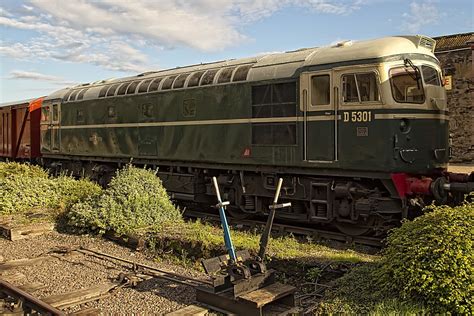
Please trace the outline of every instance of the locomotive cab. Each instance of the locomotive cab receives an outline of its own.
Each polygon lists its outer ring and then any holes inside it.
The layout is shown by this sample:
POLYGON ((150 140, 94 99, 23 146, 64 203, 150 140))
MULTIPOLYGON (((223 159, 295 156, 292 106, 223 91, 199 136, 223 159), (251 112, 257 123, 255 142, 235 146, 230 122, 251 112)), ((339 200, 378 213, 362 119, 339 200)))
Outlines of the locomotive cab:
POLYGON ((447 171, 447 166, 450 156, 449 122, 446 93, 439 63, 431 60, 405 58, 403 64, 387 65, 391 92, 391 99, 394 107, 398 106, 402 112, 408 109, 417 111, 400 117, 398 131, 396 124, 392 126, 394 157, 395 164, 392 175, 393 180, 400 197, 408 199, 413 206, 422 206, 433 201, 441 204, 450 202, 459 203, 463 201, 465 193, 471 192, 474 188, 474 173, 468 175, 452 174, 447 171))
POLYGON ((322 49, 308 56, 300 76, 300 108, 303 118, 303 160, 311 167, 325 162, 325 168, 339 168, 370 171, 427 173, 440 168, 445 168, 448 160, 448 113, 446 107, 446 96, 442 82, 439 63, 433 53, 435 44, 434 40, 421 36, 407 36, 381 39, 366 43, 362 42, 345 42, 330 48, 322 49))
POLYGON ((449 158, 449 127, 448 112, 446 106, 446 93, 442 83, 440 67, 437 62, 420 59, 416 60, 405 58, 402 63, 388 64, 388 83, 390 87, 390 107, 396 110, 391 125, 393 136, 393 164, 394 171, 412 172, 422 174, 431 173, 437 169, 445 169, 449 158))

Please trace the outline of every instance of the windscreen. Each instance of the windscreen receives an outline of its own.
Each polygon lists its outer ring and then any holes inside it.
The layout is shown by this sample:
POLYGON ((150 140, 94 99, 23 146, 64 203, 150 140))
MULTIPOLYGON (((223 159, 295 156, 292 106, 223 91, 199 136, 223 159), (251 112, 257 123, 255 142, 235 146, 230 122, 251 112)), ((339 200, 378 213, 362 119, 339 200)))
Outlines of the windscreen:
POLYGON ((400 67, 391 69, 389 73, 390 77, 391 86, 393 97, 396 102, 403 103, 424 103, 425 97, 422 83, 421 78, 418 72, 414 69, 410 67, 400 67))
POLYGON ((422 68, 422 72, 424 80, 424 83, 427 84, 439 86, 441 86, 441 83, 438 71, 435 68, 428 66, 423 65, 422 68))

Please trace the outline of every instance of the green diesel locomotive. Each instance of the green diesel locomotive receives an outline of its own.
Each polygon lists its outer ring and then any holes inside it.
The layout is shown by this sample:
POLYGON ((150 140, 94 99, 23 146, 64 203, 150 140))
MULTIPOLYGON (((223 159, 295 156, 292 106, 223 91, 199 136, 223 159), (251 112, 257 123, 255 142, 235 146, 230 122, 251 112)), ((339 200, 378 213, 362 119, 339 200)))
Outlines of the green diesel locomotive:
POLYGON ((190 203, 214 204, 211 176, 217 176, 232 215, 241 217, 266 212, 273 196, 278 176, 284 179, 281 199, 292 202, 292 207, 278 212, 277 217, 287 220, 333 226, 348 235, 376 234, 396 225, 402 218, 411 216, 418 207, 435 200, 441 203, 460 199, 463 192, 473 191, 472 175, 450 175, 446 170, 449 157, 448 118, 446 99, 439 63, 433 53, 436 41, 424 36, 398 36, 358 42, 346 41, 330 47, 302 49, 294 51, 144 73, 132 77, 99 81, 57 91, 44 99, 42 107, 41 130, 41 150, 43 163, 54 170, 67 169, 78 174, 89 174, 105 182, 117 167, 132 160, 134 164, 159 167, 159 175, 173 199, 190 203))

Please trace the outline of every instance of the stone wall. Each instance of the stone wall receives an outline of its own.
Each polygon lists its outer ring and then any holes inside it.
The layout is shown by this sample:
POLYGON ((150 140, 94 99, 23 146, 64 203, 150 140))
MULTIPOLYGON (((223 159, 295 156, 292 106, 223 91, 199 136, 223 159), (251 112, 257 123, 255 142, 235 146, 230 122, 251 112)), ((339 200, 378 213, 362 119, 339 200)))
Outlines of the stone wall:
POLYGON ((474 52, 471 48, 456 50, 436 53, 437 58, 440 60, 445 76, 452 76, 452 90, 447 91, 449 113, 450 119, 450 133, 452 137, 452 149, 453 149, 451 162, 464 163, 474 163, 474 107, 473 103, 474 99, 474 74, 472 61, 474 52))

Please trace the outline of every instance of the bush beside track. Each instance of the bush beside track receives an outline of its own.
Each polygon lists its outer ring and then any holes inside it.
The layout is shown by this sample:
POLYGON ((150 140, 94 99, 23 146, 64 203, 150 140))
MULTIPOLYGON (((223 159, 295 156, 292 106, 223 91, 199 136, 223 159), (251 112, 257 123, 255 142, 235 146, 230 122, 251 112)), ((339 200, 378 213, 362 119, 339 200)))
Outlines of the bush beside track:
MULTIPOLYGON (((474 203, 467 204, 454 208, 445 206, 429 208, 426 214, 395 229, 387 239, 387 246, 380 256, 371 256, 351 250, 339 250, 324 245, 302 242, 290 236, 271 239, 269 251, 270 264, 287 272, 296 271, 310 278, 315 271, 329 263, 346 263, 354 269, 336 280, 320 302, 316 311, 323 313, 365 313, 369 314, 447 312, 462 314, 472 313, 473 277, 474 203)), ((175 258, 188 262, 225 253, 221 229, 198 222, 184 222, 179 211, 170 202, 155 171, 135 168, 128 166, 118 172, 106 190, 87 180, 78 180, 65 176, 50 178, 42 168, 14 163, 0 163, 0 215, 19 215, 38 210, 49 213, 52 219, 64 219, 70 230, 100 234, 111 230, 118 233, 140 235, 147 239, 148 245, 161 254, 172 253, 175 258)), ((256 233, 232 231, 235 246, 239 249, 257 250, 260 235, 256 233)))
POLYGON ((63 213, 76 203, 84 199, 100 193, 101 189, 97 184, 87 180, 76 180, 71 177, 64 175, 54 178, 50 177, 46 171, 39 167, 27 164, 22 164, 14 162, 0 163, 0 215, 10 215, 18 217, 22 217, 28 213, 40 212, 44 214, 49 215, 53 218, 63 213))
POLYGON ((181 213, 170 201, 160 179, 156 175, 156 171, 136 168, 128 165, 123 170, 118 170, 106 189, 100 194, 91 197, 72 206, 67 215, 69 225, 86 230, 93 230, 99 233, 104 233, 111 230, 119 234, 127 234, 156 229, 168 223, 179 224, 183 221, 181 213))
POLYGON ((419 299, 436 308, 441 312, 448 311, 461 314, 474 314, 474 203, 466 203, 463 205, 452 208, 447 206, 429 207, 426 214, 412 221, 408 221, 390 234, 387 240, 387 246, 384 250, 380 264, 380 282, 387 290, 399 292, 402 298, 414 298, 419 299))
POLYGON ((444 314, 448 313, 472 315, 474 311, 473 307, 474 287, 474 203, 470 202, 454 208, 446 206, 431 206, 426 209, 426 213, 412 221, 407 221, 399 228, 393 230, 387 239, 387 245, 381 254, 381 258, 373 263, 356 268, 335 282, 334 287, 319 306, 319 313, 332 313, 349 312, 357 314, 384 314, 388 312, 399 314, 422 314, 429 313, 444 314))

